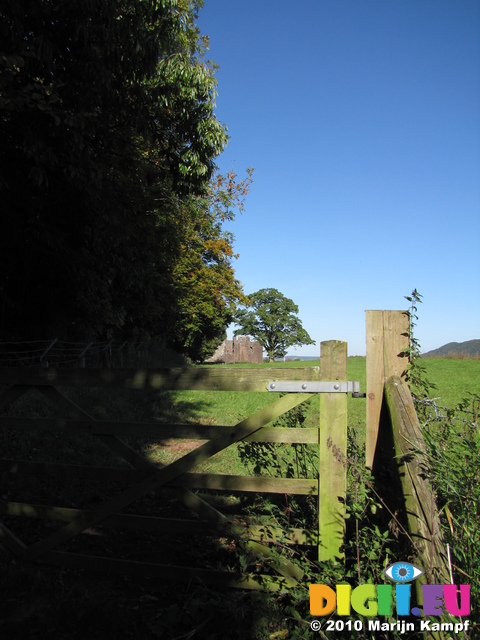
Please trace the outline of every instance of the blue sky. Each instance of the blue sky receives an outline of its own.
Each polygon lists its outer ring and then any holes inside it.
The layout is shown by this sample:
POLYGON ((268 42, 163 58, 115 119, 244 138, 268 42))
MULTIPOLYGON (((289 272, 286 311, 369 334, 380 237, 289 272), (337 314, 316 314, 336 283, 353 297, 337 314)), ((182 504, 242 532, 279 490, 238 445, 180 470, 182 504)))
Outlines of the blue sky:
POLYGON ((265 287, 275 287, 299 306, 299 317, 317 345, 290 350, 291 354, 318 355, 321 340, 347 340, 350 355, 365 355, 365 309, 407 309, 405 298, 415 287, 423 296, 416 333, 424 352, 449 342, 480 339, 480 1, 468 0, 206 0, 197 22, 203 35, 210 36, 209 58, 218 64, 217 118, 228 126, 230 142, 218 161, 222 173, 233 169, 241 178, 249 165, 254 167, 254 182, 243 213, 231 225, 239 258, 234 266, 247 294, 265 287))

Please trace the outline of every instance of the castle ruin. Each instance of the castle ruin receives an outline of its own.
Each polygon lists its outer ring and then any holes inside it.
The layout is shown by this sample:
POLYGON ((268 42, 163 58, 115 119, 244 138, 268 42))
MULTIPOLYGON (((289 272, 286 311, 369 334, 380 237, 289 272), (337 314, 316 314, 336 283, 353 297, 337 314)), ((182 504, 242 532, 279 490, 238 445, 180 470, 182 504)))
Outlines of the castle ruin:
POLYGON ((249 336, 238 336, 230 340, 226 339, 217 349, 213 355, 204 362, 209 363, 225 363, 229 364, 238 363, 263 363, 263 347, 259 342, 252 340, 251 342, 249 336))

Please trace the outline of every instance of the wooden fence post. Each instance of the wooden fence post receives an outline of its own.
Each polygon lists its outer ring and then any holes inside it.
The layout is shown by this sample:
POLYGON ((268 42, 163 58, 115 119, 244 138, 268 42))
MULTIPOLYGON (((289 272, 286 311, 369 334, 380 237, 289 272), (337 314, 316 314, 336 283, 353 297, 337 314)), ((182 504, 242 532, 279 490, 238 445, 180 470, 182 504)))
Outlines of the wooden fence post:
POLYGON ((407 352, 410 342, 410 319, 408 311, 366 310, 366 337, 367 401, 366 426, 366 466, 372 468, 377 441, 381 410, 384 392, 385 380, 394 374, 403 378, 408 361, 407 352))
POLYGON ((446 583, 450 582, 446 549, 444 545, 439 517, 434 494, 428 480, 428 463, 426 457, 426 446, 408 385, 397 376, 391 376, 385 383, 385 397, 391 419, 393 439, 396 457, 395 463, 398 467, 398 473, 402 486, 409 531, 416 546, 415 552, 418 561, 426 573, 417 583, 417 591, 420 598, 422 594, 418 587, 428 577, 430 583, 446 583))
MULTIPOLYGON (((318 557, 319 561, 340 559, 344 556, 340 551, 344 538, 345 518, 346 480, 347 425, 347 393, 320 393, 319 476, 319 536, 318 557)), ((321 381, 347 381, 347 343, 333 340, 321 343, 321 366, 320 377, 321 381)))

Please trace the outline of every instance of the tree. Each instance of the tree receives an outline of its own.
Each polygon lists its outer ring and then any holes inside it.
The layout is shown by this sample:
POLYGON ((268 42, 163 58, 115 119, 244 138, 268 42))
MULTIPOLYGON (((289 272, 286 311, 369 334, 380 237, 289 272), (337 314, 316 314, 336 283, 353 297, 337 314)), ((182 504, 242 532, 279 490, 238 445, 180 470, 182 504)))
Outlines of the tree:
POLYGON ((68 338, 130 337, 135 334, 168 334, 179 315, 176 297, 175 264, 190 232, 182 212, 198 197, 206 197, 217 158, 227 142, 226 128, 217 121, 214 111, 216 83, 214 66, 204 60, 207 44, 194 22, 202 0, 3 0, 0 9, 0 200, 2 204, 2 229, 0 235, 0 333, 9 338, 34 339, 45 336, 68 338))
POLYGON ((315 344, 305 329, 297 316, 299 307, 291 300, 274 288, 265 288, 247 296, 249 303, 247 308, 239 310, 235 317, 235 321, 239 326, 234 335, 246 334, 251 336, 261 343, 268 354, 271 363, 277 357, 284 357, 288 347, 315 344))
POLYGON ((232 261, 238 257, 233 250, 234 235, 222 227, 225 222, 234 220, 235 209, 241 212, 252 181, 253 169, 247 169, 247 178, 237 181, 236 173, 230 172, 225 176, 218 174, 211 180, 206 196, 191 198, 181 209, 181 226, 184 231, 178 259, 175 263, 173 273, 175 285, 174 294, 177 304, 178 317, 172 324, 176 329, 172 340, 173 346, 195 360, 202 361, 214 353, 215 349, 226 337, 226 328, 232 321, 238 305, 247 302, 242 285, 235 277, 232 261))

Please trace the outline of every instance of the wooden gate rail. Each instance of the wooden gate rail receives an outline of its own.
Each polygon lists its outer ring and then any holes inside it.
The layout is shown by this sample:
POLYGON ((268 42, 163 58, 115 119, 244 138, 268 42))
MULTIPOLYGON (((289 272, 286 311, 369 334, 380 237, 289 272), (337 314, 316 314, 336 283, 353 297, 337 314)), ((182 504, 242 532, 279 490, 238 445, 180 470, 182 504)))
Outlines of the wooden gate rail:
MULTIPOLYGON (((289 429, 273 428, 264 426, 312 397, 311 393, 298 393, 279 396, 270 404, 232 427, 192 425, 99 422, 61 393, 61 387, 104 387, 124 389, 245 391, 266 392, 267 380, 346 380, 346 343, 331 341, 322 345, 322 376, 317 368, 271 369, 240 369, 202 368, 163 370, 31 369, 14 368, 0 369, 0 383, 9 386, 0 397, 0 412, 33 387, 68 414, 68 419, 45 419, 0 417, 0 426, 11 429, 84 433, 94 436, 123 458, 132 468, 118 469, 15 460, 0 460, 0 472, 9 474, 28 475, 47 474, 67 479, 82 476, 97 479, 129 479, 130 487, 89 510, 72 509, 7 501, 0 502, 0 514, 39 517, 62 521, 65 525, 29 546, 25 545, 5 524, 0 523, 0 542, 24 562, 52 562, 111 571, 150 573, 157 575, 195 576, 208 581, 208 572, 200 569, 173 567, 128 561, 86 557, 55 550, 59 546, 97 524, 162 531, 189 531, 195 521, 195 531, 220 531, 223 535, 246 536, 246 544, 251 552, 272 562, 275 556, 267 543, 279 539, 299 544, 317 544, 320 554, 338 555, 343 539, 343 518, 346 473, 341 458, 330 451, 332 445, 337 452, 346 449, 346 393, 321 394, 322 429, 289 429), (226 447, 245 439, 264 442, 320 444, 320 468, 324 462, 329 470, 319 487, 319 479, 280 479, 192 473, 192 469, 226 447), (240 524, 229 519, 191 490, 193 487, 220 490, 319 495, 319 533, 293 529, 284 533, 273 527, 240 524), (170 438, 194 438, 206 441, 194 450, 160 469, 119 439, 118 435, 170 438), (176 495, 202 519, 197 521, 127 515, 118 513, 138 498, 164 487, 176 495)), ((262 576, 249 577, 228 572, 212 577, 213 582, 250 588, 276 589, 302 579, 304 573, 287 559, 274 566, 280 577, 262 576)))
MULTIPOLYGON (((319 367, 258 369, 254 368, 238 368, 232 369, 209 366, 202 367, 163 369, 64 369, 42 368, 0 368, 0 383, 10 387, 20 385, 31 387, 84 387, 128 389, 144 390, 148 389, 169 391, 188 390, 265 392, 268 379, 279 380, 319 380, 319 367)), ((25 392, 24 388, 16 396, 17 398, 25 392)))
MULTIPOLYGON (((281 494, 318 495, 318 479, 307 479, 241 476, 224 474, 185 472, 164 484, 168 487, 185 487, 197 489, 206 489, 219 491, 281 494)), ((139 482, 151 476, 151 469, 134 469, 114 468, 54 463, 47 463, 16 460, 0 459, 0 472, 16 475, 49 476, 66 480, 77 479, 88 479, 94 481, 120 481, 139 482)))

